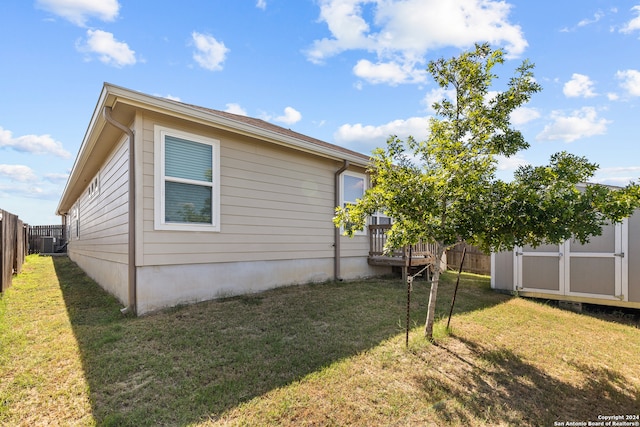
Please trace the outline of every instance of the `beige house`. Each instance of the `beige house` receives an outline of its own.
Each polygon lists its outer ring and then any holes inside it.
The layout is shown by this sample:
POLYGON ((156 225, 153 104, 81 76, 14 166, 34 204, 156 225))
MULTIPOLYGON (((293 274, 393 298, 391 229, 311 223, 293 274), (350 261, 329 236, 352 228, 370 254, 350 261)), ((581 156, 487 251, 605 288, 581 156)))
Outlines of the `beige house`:
POLYGON ((492 254, 491 258, 492 264, 491 285, 494 289, 517 293, 523 296, 573 302, 624 307, 640 308, 640 211, 620 223, 604 227, 602 235, 594 237, 585 245, 573 240, 568 240, 560 245, 544 245, 537 247, 520 247, 512 251, 492 254))
POLYGON ((105 84, 90 122, 57 210, 67 227, 69 257, 125 305, 124 310, 142 314, 168 306, 263 290, 283 285, 371 276, 390 272, 391 267, 374 265, 369 256, 371 242, 368 230, 351 239, 342 236, 332 223, 335 207, 359 197, 369 183, 366 173, 367 156, 306 136, 261 120, 204 108, 105 84))

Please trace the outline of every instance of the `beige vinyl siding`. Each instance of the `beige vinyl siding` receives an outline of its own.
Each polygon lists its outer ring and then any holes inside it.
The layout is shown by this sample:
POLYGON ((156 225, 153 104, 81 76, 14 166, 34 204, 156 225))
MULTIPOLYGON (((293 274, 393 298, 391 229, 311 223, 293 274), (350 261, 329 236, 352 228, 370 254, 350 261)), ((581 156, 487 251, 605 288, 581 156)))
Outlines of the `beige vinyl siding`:
POLYGON ((367 257, 369 252, 369 244, 368 235, 359 235, 351 238, 345 236, 341 236, 341 254, 342 258, 355 257, 367 257))
MULTIPOLYGON (((333 258, 334 173, 342 165, 338 162, 280 147, 261 141, 201 126, 186 126, 178 121, 167 121, 149 114, 143 118, 143 198, 143 265, 159 265, 322 258, 333 258), (220 232, 163 231, 154 229, 154 128, 155 124, 220 140, 220 232)), ((359 256, 367 256, 367 246, 360 244, 359 256)), ((350 252, 354 242, 347 242, 345 251, 350 252)))
POLYGON ((71 224, 72 228, 70 251, 80 253, 86 256, 121 263, 127 263, 128 223, 128 150, 126 138, 120 142, 109 156, 99 172, 99 192, 90 198, 86 189, 82 194, 79 202, 80 238, 75 238, 75 224, 71 224))

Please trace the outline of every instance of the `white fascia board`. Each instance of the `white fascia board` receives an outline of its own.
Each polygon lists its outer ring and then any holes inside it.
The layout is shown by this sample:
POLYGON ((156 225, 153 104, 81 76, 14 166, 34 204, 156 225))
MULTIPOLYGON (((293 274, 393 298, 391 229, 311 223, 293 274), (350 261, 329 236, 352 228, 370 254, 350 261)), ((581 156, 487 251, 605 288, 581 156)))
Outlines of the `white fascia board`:
POLYGON ((175 116, 191 121, 197 121, 203 124, 214 125, 229 131, 249 136, 258 137, 272 143, 289 147, 336 160, 347 160, 356 165, 364 167, 368 165, 368 156, 347 153, 340 150, 321 146, 293 137, 224 117, 184 104, 163 98, 151 96, 116 86, 107 84, 104 86, 109 88, 109 92, 119 98, 118 101, 142 108, 153 109, 158 112, 175 116))
POLYGON ((106 122, 102 116, 102 112, 108 96, 108 91, 105 84, 102 90, 88 126, 84 136, 79 150, 66 183, 65 187, 62 193, 59 204, 56 210, 56 215, 62 215, 66 213, 65 202, 70 203, 66 200, 70 191, 76 183, 83 168, 97 140, 97 136, 102 132, 106 122))

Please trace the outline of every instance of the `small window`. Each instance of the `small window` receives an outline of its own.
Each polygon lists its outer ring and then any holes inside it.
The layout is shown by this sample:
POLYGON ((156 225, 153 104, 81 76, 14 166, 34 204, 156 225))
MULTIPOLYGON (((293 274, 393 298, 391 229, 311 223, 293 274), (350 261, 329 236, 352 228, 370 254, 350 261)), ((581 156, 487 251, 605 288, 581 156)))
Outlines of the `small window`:
MULTIPOLYGON (((341 191, 342 207, 345 207, 349 204, 354 204, 363 197, 366 187, 366 175, 350 172, 346 172, 342 175, 341 186, 341 191)), ((359 230, 354 233, 357 234, 366 234, 366 230, 359 230)))
POLYGON ((374 225, 390 225, 392 222, 391 218, 385 215, 379 211, 376 211, 371 217, 371 223, 374 225))
POLYGON ((156 126, 155 131, 155 229, 166 230, 219 231, 219 141, 209 138, 156 126))
POLYGON ((93 198, 99 194, 99 181, 98 176, 97 174, 91 182, 88 189, 88 194, 89 198, 93 198))
POLYGON ((77 206, 72 209, 71 221, 72 219, 72 226, 75 230, 74 234, 76 239, 79 239, 80 231, 80 225, 78 208, 77 206))

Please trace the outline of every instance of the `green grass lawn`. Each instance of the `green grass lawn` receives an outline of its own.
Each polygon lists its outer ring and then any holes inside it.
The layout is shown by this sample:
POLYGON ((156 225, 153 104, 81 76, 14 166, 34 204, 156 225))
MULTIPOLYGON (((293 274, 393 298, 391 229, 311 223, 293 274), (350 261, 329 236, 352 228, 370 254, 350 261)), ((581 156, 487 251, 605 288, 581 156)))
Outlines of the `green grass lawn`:
POLYGON ((487 277, 463 274, 450 333, 444 330, 456 274, 446 273, 441 284, 435 345, 425 341, 422 335, 429 285, 416 280, 412 296, 410 345, 405 349, 406 287, 399 278, 294 286, 253 295, 178 307, 140 318, 121 316, 120 305, 66 258, 28 257, 21 275, 14 277, 13 286, 0 297, 0 425, 150 425, 532 425, 552 425, 557 421, 597 421, 599 415, 640 415, 640 330, 636 318, 614 313, 583 315, 560 310, 551 305, 491 292, 487 277))

